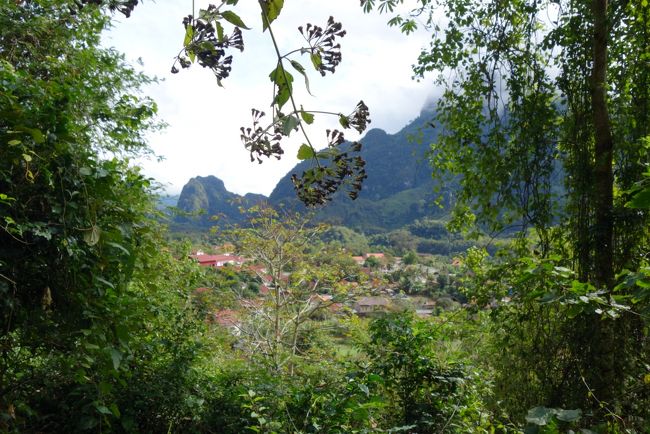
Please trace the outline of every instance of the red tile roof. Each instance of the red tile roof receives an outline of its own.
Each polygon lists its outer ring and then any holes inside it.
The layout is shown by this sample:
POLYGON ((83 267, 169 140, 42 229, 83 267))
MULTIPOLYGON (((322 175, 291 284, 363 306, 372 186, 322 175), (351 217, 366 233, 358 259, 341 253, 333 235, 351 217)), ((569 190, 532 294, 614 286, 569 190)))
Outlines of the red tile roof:
POLYGON ((227 263, 236 264, 241 264, 244 262, 244 258, 238 256, 232 255, 213 255, 197 254, 195 255, 189 255, 189 257, 198 261, 199 265, 204 266, 221 266, 227 263))

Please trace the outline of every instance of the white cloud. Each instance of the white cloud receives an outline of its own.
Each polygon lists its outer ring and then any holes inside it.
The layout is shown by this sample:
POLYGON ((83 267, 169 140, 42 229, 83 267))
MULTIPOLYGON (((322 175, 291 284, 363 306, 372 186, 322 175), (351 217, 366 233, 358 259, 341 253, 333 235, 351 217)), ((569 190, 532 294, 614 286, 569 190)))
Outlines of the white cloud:
MULTIPOLYGON (((161 116, 170 126, 164 131, 151 136, 151 146, 157 154, 166 157, 163 162, 148 161, 143 163, 146 174, 169 186, 167 191, 177 193, 192 176, 214 175, 222 179, 229 190, 242 194, 249 192, 269 194, 279 179, 296 164, 295 154, 300 142, 296 137, 285 147, 286 155, 279 161, 272 159, 261 164, 252 163, 239 138, 239 127, 250 125, 250 108, 269 109, 272 89, 268 76, 275 64, 275 56, 268 35, 260 32, 261 24, 256 2, 240 2, 237 12, 253 30, 244 32, 246 48, 243 53, 235 53, 232 75, 224 81, 225 88, 219 88, 210 72, 196 65, 175 75, 170 70, 174 58, 181 46, 183 36, 182 17, 192 12, 190 2, 145 2, 136 8, 130 19, 122 18, 106 36, 105 43, 124 52, 129 60, 143 59, 145 71, 164 80, 146 90, 158 102, 161 116)), ((335 74, 324 78, 314 71, 309 72, 313 98, 301 90, 297 95, 306 108, 348 113, 362 98, 370 108, 373 127, 395 132, 417 115, 431 90, 431 84, 412 82, 410 67, 429 37, 424 32, 406 36, 385 25, 387 17, 374 14, 364 15, 356 1, 288 0, 280 17, 272 26, 282 49, 289 50, 299 46, 301 39, 296 27, 309 22, 323 26, 330 15, 341 21, 348 34, 341 40, 343 61, 335 74)), ((325 121, 321 118, 312 134, 313 140, 324 139, 323 127, 336 127, 336 120, 325 121)), ((302 89, 302 78, 295 74, 296 87, 302 89)), ((307 66, 310 62, 305 58, 302 63, 307 66)), ((352 133, 347 138, 356 139, 352 133)))

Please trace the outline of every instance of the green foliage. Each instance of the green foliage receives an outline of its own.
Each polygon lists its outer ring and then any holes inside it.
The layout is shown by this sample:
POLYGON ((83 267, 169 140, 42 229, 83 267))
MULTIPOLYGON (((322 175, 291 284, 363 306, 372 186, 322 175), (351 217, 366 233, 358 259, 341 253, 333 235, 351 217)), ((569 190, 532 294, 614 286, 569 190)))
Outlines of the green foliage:
POLYGON ((398 314, 374 320, 369 329, 371 340, 367 348, 370 363, 368 370, 382 378, 380 391, 384 399, 391 403, 391 408, 383 414, 385 426, 403 426, 407 432, 425 433, 444 432, 473 432, 480 429, 480 402, 470 402, 473 398, 467 391, 473 379, 468 378, 462 366, 451 360, 441 360, 434 350, 441 337, 431 323, 416 320, 409 314, 398 314))
POLYGON ((263 279, 268 291, 251 304, 240 300, 241 305, 246 307, 247 313, 240 327, 243 336, 240 343, 251 359, 278 372, 286 371, 293 375, 297 363, 308 354, 311 346, 308 326, 317 314, 335 304, 346 302, 365 288, 360 283, 356 264, 336 246, 319 246, 318 241, 325 229, 321 226, 310 226, 309 219, 298 214, 280 213, 270 208, 254 208, 249 211, 249 228, 229 230, 225 235, 236 247, 239 253, 255 263, 257 274, 263 279), (358 280, 354 286, 350 283, 354 277, 358 280))
MULTIPOLYGON (((591 158, 598 140, 586 78, 597 46, 581 36, 599 28, 583 2, 562 3, 555 28, 531 18, 555 5, 443 1, 450 24, 436 33, 430 50, 422 53, 416 72, 462 68, 464 74, 447 88, 437 118, 454 132, 440 136, 431 158, 448 173, 459 173, 442 196, 452 203, 451 186, 461 183, 452 227, 472 223, 472 211, 498 229, 509 223, 530 222, 537 230, 538 252, 522 234, 504 253, 473 247, 436 282, 423 278, 415 251, 427 240, 429 250, 458 249, 465 241, 452 237, 439 220, 422 220, 375 240, 404 253, 407 266, 387 277, 410 291, 429 290, 434 283, 461 284, 470 305, 424 321, 407 314, 382 316, 369 324, 327 310, 365 291, 365 277, 341 247, 360 253, 369 247, 364 237, 342 228, 324 232, 301 217, 259 208, 248 228, 230 231, 237 249, 255 261, 258 276, 231 268, 203 270, 187 258, 189 244, 171 245, 162 239, 152 184, 131 161, 149 153, 143 137, 159 126, 154 102, 139 96, 139 87, 151 81, 128 66, 117 52, 99 47, 100 35, 115 10, 129 16, 137 1, 48 0, 0 4, 0 262, 0 431, 5 432, 393 432, 506 432, 526 426, 526 432, 644 432, 650 419, 648 344, 649 290, 646 162, 648 73, 635 60, 647 58, 648 2, 612 2, 609 106, 611 111, 616 177, 616 283, 609 284, 597 267, 604 246, 594 245, 600 195, 589 184, 603 161, 591 158), (237 336, 205 319, 221 307, 246 308, 237 336), (552 176, 567 172, 567 218, 555 214, 552 176), (550 78, 546 59, 559 68, 557 80, 550 78), (572 222, 571 230, 550 226, 572 222), (257 292, 263 278, 269 292, 257 292)), ((308 55, 317 73, 333 72, 341 58, 336 40, 345 33, 332 18, 324 29, 310 24, 300 29, 308 45, 278 58, 271 79, 275 87, 272 127, 258 126, 263 113, 254 110, 254 128, 244 132, 252 156, 280 156, 279 138, 314 122, 314 113, 296 105, 288 65, 307 79, 305 68, 288 55, 308 55)), ((184 67, 196 61, 224 79, 231 70, 226 48, 244 49, 239 28, 246 28, 228 0, 185 19, 185 40, 178 61, 184 67), (230 37, 224 34, 225 23, 236 26, 230 37)), ((354 194, 364 176, 357 145, 346 145, 338 130, 327 133, 328 148, 317 152, 310 142, 301 147, 301 157, 335 161, 334 166, 313 168, 294 180, 308 203, 322 202, 352 175, 354 194)), ((431 186, 411 172, 412 189, 404 190, 404 177, 368 184, 367 200, 384 201, 375 216, 389 226, 430 215, 422 192, 431 186)), ((222 184, 197 182, 187 207, 210 209, 210 195, 228 196, 222 184)), ((363 131, 370 120, 362 102, 347 116, 335 113, 342 127, 363 131)), ((277 47, 271 25, 283 9, 283 1, 260 2, 263 24, 277 47)), ((362 1, 363 8, 394 13, 401 0, 362 1)), ((390 22, 409 34, 416 27, 413 17, 396 16, 390 22)), ((348 208, 346 219, 368 219, 361 210, 348 208)), ((423 1, 417 13, 427 15, 434 2, 423 1)), ((397 172, 394 158, 378 158, 397 172)), ((376 130, 369 138, 387 139, 376 130)), ((368 265, 382 265, 372 256, 368 265)))
POLYGON ((353 255, 357 255, 358 256, 369 252, 370 248, 366 237, 344 226, 332 226, 325 230, 321 238, 324 243, 339 243, 342 247, 353 255))
MULTIPOLYGON (((0 429, 4 432, 32 432, 134 431, 146 419, 161 424, 151 431, 165 431, 169 422, 186 416, 191 411, 183 407, 190 362, 198 356, 196 337, 202 328, 185 301, 187 292, 197 276, 193 264, 181 264, 167 254, 158 235, 152 183, 128 159, 148 154, 144 134, 160 126, 155 118, 156 106, 150 99, 138 97, 139 87, 151 81, 128 66, 117 52, 99 47, 100 33, 109 23, 103 9, 91 4, 78 9, 74 2, 4 2, 0 8, 0 144, 4 153, 0 166, 0 222, 0 316, 2 323, 0 369, 0 429)), ((105 7, 129 12, 116 3, 105 7)))
MULTIPOLYGON (((472 293, 480 305, 498 306, 503 298, 513 302, 497 308, 495 323, 495 352, 504 363, 497 367, 497 383, 508 413, 521 419, 527 408, 542 405, 551 408, 580 408, 600 422, 616 413, 616 408, 626 408, 631 420, 646 420, 647 414, 632 403, 637 395, 629 388, 644 370, 639 364, 647 358, 645 317, 629 301, 639 299, 640 290, 634 283, 617 285, 629 270, 644 269, 648 248, 648 213, 644 211, 646 185, 642 171, 647 167, 648 105, 648 72, 637 66, 639 58, 648 53, 648 13, 648 2, 512 2, 504 4, 489 1, 415 1, 413 13, 434 29, 430 47, 422 51, 414 70, 418 77, 435 70, 444 89, 435 118, 445 129, 432 146, 431 159, 438 179, 459 182, 453 226, 473 225, 475 217, 483 229, 499 232, 514 224, 522 226, 522 240, 528 227, 536 229, 536 252, 511 252, 512 257, 496 267, 484 267, 476 252, 468 252, 469 270, 475 277, 472 293), (448 18, 443 24, 436 21, 441 14, 448 18), (565 193, 555 186, 564 181, 565 193)), ((367 12, 376 7, 393 15, 401 0, 362 1, 367 12)), ((390 24, 401 26, 412 17, 398 14, 390 24)))
MULTIPOLYGON (((558 255, 545 259, 526 257, 502 257, 497 260, 488 258, 483 251, 470 251, 464 264, 471 272, 464 283, 467 296, 480 307, 487 304, 492 307, 489 358, 489 364, 494 370, 495 400, 492 406, 508 414, 515 420, 522 421, 530 408, 542 405, 553 408, 592 409, 580 424, 588 428, 607 420, 619 423, 620 417, 614 409, 625 407, 630 424, 632 420, 645 421, 648 416, 643 404, 637 405, 636 400, 641 399, 636 393, 639 379, 647 370, 637 362, 645 359, 648 349, 643 339, 622 339, 642 324, 640 313, 645 311, 644 302, 634 305, 624 289, 611 293, 597 290, 590 284, 577 280, 575 273, 565 266, 558 255), (616 383, 604 379, 600 370, 604 365, 619 375, 616 383), (606 394, 616 397, 606 400, 601 397, 606 394), (600 365, 594 365, 593 359, 599 360, 600 365)), ((637 278, 644 279, 643 272, 622 283, 633 289, 637 278)), ((646 422, 638 422, 639 427, 646 422)))
POLYGON ((416 264, 419 262, 419 258, 416 252, 411 251, 404 255, 402 259, 403 264, 407 265, 411 265, 416 264))

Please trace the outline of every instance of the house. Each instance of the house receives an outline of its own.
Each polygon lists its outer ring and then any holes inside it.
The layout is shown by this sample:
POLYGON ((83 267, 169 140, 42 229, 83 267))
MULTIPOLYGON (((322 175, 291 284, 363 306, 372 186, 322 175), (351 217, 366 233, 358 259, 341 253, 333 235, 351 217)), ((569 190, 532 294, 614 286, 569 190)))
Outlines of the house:
POLYGON ((362 297, 358 299, 354 306, 354 310, 357 314, 361 316, 371 314, 377 312, 385 312, 389 310, 391 303, 388 299, 384 297, 372 296, 362 297))
POLYGON ((245 262, 244 258, 234 255, 229 254, 211 255, 203 254, 203 252, 197 252, 197 254, 189 255, 190 258, 196 260, 200 266, 209 267, 215 267, 219 268, 225 266, 226 264, 237 265, 241 265, 245 262))

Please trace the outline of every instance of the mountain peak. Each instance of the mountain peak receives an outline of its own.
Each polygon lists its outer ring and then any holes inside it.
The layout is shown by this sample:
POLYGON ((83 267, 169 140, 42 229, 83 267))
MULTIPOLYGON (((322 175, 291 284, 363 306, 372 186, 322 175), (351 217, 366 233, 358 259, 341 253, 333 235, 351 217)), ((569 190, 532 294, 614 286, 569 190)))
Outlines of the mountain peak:
POLYGON ((204 176, 199 176, 191 178, 181 191, 177 207, 184 212, 197 214, 202 213, 202 215, 194 218, 182 217, 177 217, 177 223, 190 223, 202 226, 212 226, 214 222, 211 217, 217 215, 225 218, 228 223, 240 223, 243 219, 239 207, 251 207, 267 200, 266 196, 250 193, 243 196, 230 192, 226 189, 223 181, 214 175, 204 176))

